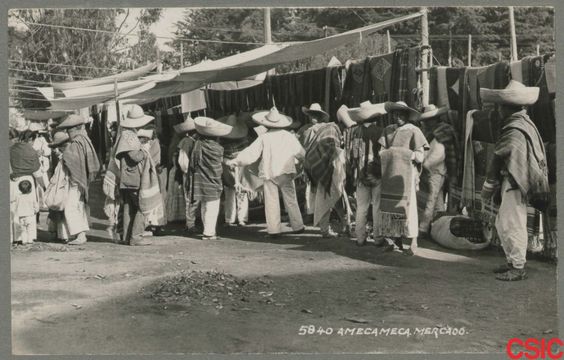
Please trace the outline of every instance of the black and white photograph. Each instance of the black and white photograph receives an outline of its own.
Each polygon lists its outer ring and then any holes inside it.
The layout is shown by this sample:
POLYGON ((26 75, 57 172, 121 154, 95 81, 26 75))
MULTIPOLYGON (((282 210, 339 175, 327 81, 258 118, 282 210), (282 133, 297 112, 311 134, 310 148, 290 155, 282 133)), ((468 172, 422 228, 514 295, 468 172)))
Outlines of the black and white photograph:
POLYGON ((9 229, 11 278, 11 346, 13 355, 323 354, 499 354, 511 359, 562 358, 564 345, 559 333, 557 281, 556 120, 556 71, 555 8, 547 6, 359 6, 243 7, 160 7, 156 1, 152 7, 80 7, 10 8, 7 14, 8 121, 4 123, 5 144, 9 157, 9 229))

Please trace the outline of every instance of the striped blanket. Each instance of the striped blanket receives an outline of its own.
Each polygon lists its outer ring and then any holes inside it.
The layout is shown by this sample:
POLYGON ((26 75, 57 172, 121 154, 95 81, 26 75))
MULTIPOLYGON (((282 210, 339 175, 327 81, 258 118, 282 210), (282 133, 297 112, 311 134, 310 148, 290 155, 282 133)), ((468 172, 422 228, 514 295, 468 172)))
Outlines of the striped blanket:
POLYGON ((224 149, 216 140, 202 137, 195 142, 190 161, 190 170, 193 175, 193 180, 191 186, 192 201, 196 200, 207 201, 215 200, 219 199, 223 190, 222 176, 223 172, 222 164, 224 149))
POLYGON ((340 145, 341 133, 336 123, 327 123, 317 129, 311 140, 308 142, 309 146, 307 147, 304 162, 304 169, 310 180, 316 186, 320 186, 324 189, 326 193, 330 193, 334 168, 333 161, 337 154, 338 149, 340 149, 340 145))

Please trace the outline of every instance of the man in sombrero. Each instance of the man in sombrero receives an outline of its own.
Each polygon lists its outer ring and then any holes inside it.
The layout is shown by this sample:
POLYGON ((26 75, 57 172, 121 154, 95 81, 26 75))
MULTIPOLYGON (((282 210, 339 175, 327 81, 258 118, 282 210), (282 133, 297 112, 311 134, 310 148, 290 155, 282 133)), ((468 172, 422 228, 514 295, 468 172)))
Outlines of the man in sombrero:
POLYGON ((220 143, 220 138, 231 136, 237 136, 240 134, 234 134, 235 127, 208 117, 196 117, 194 120, 195 126, 198 136, 194 144, 190 157, 189 170, 192 175, 192 179, 190 193, 193 201, 198 201, 201 205, 201 216, 203 224, 203 240, 213 240, 217 239, 216 228, 220 207, 220 200, 223 189, 223 183, 222 178, 223 174, 224 150, 220 143))
POLYGON ((227 161, 226 165, 232 167, 249 165, 260 159, 259 170, 259 175, 264 181, 265 212, 269 237, 277 237, 281 232, 279 191, 281 192, 290 223, 294 233, 302 233, 305 229, 296 194, 294 180, 297 172, 296 163, 304 159, 305 151, 295 136, 286 130, 292 123, 292 119, 288 116, 281 114, 275 107, 268 111, 261 111, 253 114, 252 118, 254 122, 267 128, 267 132, 262 132, 251 145, 239 153, 235 159, 227 161))
POLYGON ((379 142, 381 147, 380 156, 382 165, 381 214, 381 228, 382 236, 393 239, 397 246, 407 255, 414 255, 417 249, 418 221, 416 194, 421 166, 424 160, 425 152, 429 147, 426 138, 418 127, 413 124, 419 118, 420 113, 402 101, 385 103, 385 110, 392 115, 395 123, 385 128, 379 142), (412 243, 408 249, 404 249, 403 245, 406 240, 412 243))
POLYGON ((146 223, 145 218, 141 210, 139 201, 140 195, 141 183, 145 161, 149 161, 147 152, 143 150, 138 134, 139 130, 154 120, 154 117, 145 114, 142 108, 138 105, 134 104, 130 108, 125 118, 120 124, 122 130, 116 144, 115 154, 115 158, 119 166, 119 193, 120 197, 123 202, 123 226, 122 241, 126 244, 133 246, 137 246, 152 245, 151 241, 145 237, 143 237, 146 223))
MULTIPOLYGON (((308 120, 298 131, 297 134, 298 139, 306 151, 307 155, 307 149, 313 142, 312 140, 319 129, 321 127, 329 120, 329 114, 322 110, 321 106, 317 103, 312 103, 309 108, 305 107, 302 107, 302 111, 306 116, 308 120)), ((307 220, 305 220, 309 223, 313 221, 314 210, 315 206, 316 188, 310 179, 306 179, 305 198, 305 208, 307 220)))
POLYGON ((419 119, 424 133, 429 143, 430 149, 426 155, 423 164, 423 170, 419 195, 421 195, 422 202, 419 207, 421 211, 419 218, 419 238, 428 238, 430 229, 430 225, 436 212, 445 210, 444 197, 445 199, 445 190, 450 188, 449 184, 456 184, 457 170, 457 157, 458 149, 457 136, 453 126, 443 121, 443 118, 449 110, 446 106, 439 108, 432 104, 425 107, 419 119), (421 190, 425 187, 425 191, 421 190))
POLYGON ((384 104, 372 104, 368 101, 360 103, 360 107, 350 109, 344 105, 337 111, 337 118, 343 123, 358 127, 359 134, 356 154, 358 156, 356 160, 348 159, 356 175, 356 214, 355 223, 356 243, 359 247, 365 245, 368 237, 367 226, 369 209, 372 205, 373 235, 374 241, 377 246, 384 245, 385 241, 380 235, 381 166, 378 151, 380 147, 378 142, 383 130, 381 122, 386 111, 384 104))
POLYGON ((483 102, 497 104, 498 115, 503 119, 501 134, 495 146, 494 156, 488 166, 486 179, 481 192, 482 204, 489 202, 496 193, 501 195, 501 201, 495 223, 496 229, 506 256, 506 263, 495 269, 496 279, 504 281, 517 281, 525 279, 527 275, 525 268, 528 239, 527 224, 527 205, 529 201, 534 207, 540 207, 536 200, 549 193, 545 148, 541 137, 535 125, 527 114, 525 107, 532 105, 537 101, 539 94, 539 87, 526 87, 522 83, 512 80, 505 89, 499 90, 480 88, 480 96, 483 102))

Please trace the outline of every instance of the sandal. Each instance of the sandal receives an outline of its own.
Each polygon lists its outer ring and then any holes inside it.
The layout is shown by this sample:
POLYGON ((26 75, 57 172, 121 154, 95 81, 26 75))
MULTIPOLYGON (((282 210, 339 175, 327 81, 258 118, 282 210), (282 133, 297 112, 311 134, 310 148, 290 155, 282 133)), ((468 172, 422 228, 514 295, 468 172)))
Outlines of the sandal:
POLYGON ((510 270, 503 273, 498 274, 496 277, 497 280, 506 281, 518 281, 523 280, 527 278, 527 274, 525 269, 518 269, 514 268, 510 270))
POLYGON ((505 263, 507 264, 500 265, 500 266, 493 269, 493 273, 497 274, 501 274, 513 269, 513 267, 511 263, 505 263))

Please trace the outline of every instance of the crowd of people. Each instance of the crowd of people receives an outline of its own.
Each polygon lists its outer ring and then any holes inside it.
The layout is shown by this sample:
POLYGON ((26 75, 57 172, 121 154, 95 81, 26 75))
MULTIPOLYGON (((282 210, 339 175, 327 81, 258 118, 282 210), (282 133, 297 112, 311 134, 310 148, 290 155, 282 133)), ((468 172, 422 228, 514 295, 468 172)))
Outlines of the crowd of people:
MULTIPOLYGON (((310 121, 297 127, 293 119, 275 109, 236 114, 217 118, 187 116, 184 122, 175 126, 177 141, 173 142, 172 167, 166 172, 161 164, 161 147, 156 132, 154 118, 137 105, 130 106, 127 114, 112 131, 114 142, 103 177, 104 209, 110 223, 109 230, 115 242, 130 245, 151 245, 152 237, 172 220, 186 221, 185 235, 217 240, 222 199, 226 226, 246 226, 249 220, 249 201, 263 196, 267 238, 282 235, 280 193, 293 235, 304 232, 306 223, 319 228, 320 236, 333 239, 347 233, 361 247, 369 241, 388 250, 397 250, 409 255, 417 254, 417 239, 429 237, 431 224, 436 214, 445 211, 445 196, 456 182, 460 142, 446 115, 448 109, 429 105, 420 112, 399 101, 374 104, 365 101, 357 108, 340 107, 335 120, 316 103, 302 109, 310 121), (295 182, 300 177, 305 180, 305 204, 302 215, 295 182), (417 201, 420 182, 425 182, 426 201, 418 207, 417 201), (345 183, 351 176, 354 180, 354 194, 347 194, 345 183), (345 228, 332 228, 331 218, 333 211, 345 228), (355 231, 351 231, 351 216, 355 217, 355 231), (385 118, 394 122, 385 127, 385 118)), ((89 187, 102 168, 85 130, 86 118, 72 113, 50 129, 33 124, 10 129, 10 202, 13 242, 29 243, 37 239, 37 221, 40 209, 48 209, 49 230, 60 240, 71 245, 85 244, 89 227, 89 187)), ((512 80, 505 90, 480 89, 482 101, 496 104, 503 121, 502 130, 482 193, 483 202, 495 201, 499 208, 496 226, 508 262, 494 271, 498 279, 511 281, 526 279, 525 262, 527 243, 527 202, 547 184, 546 176, 531 158, 541 163, 546 157, 542 140, 524 108, 537 100, 538 90, 512 80)))

